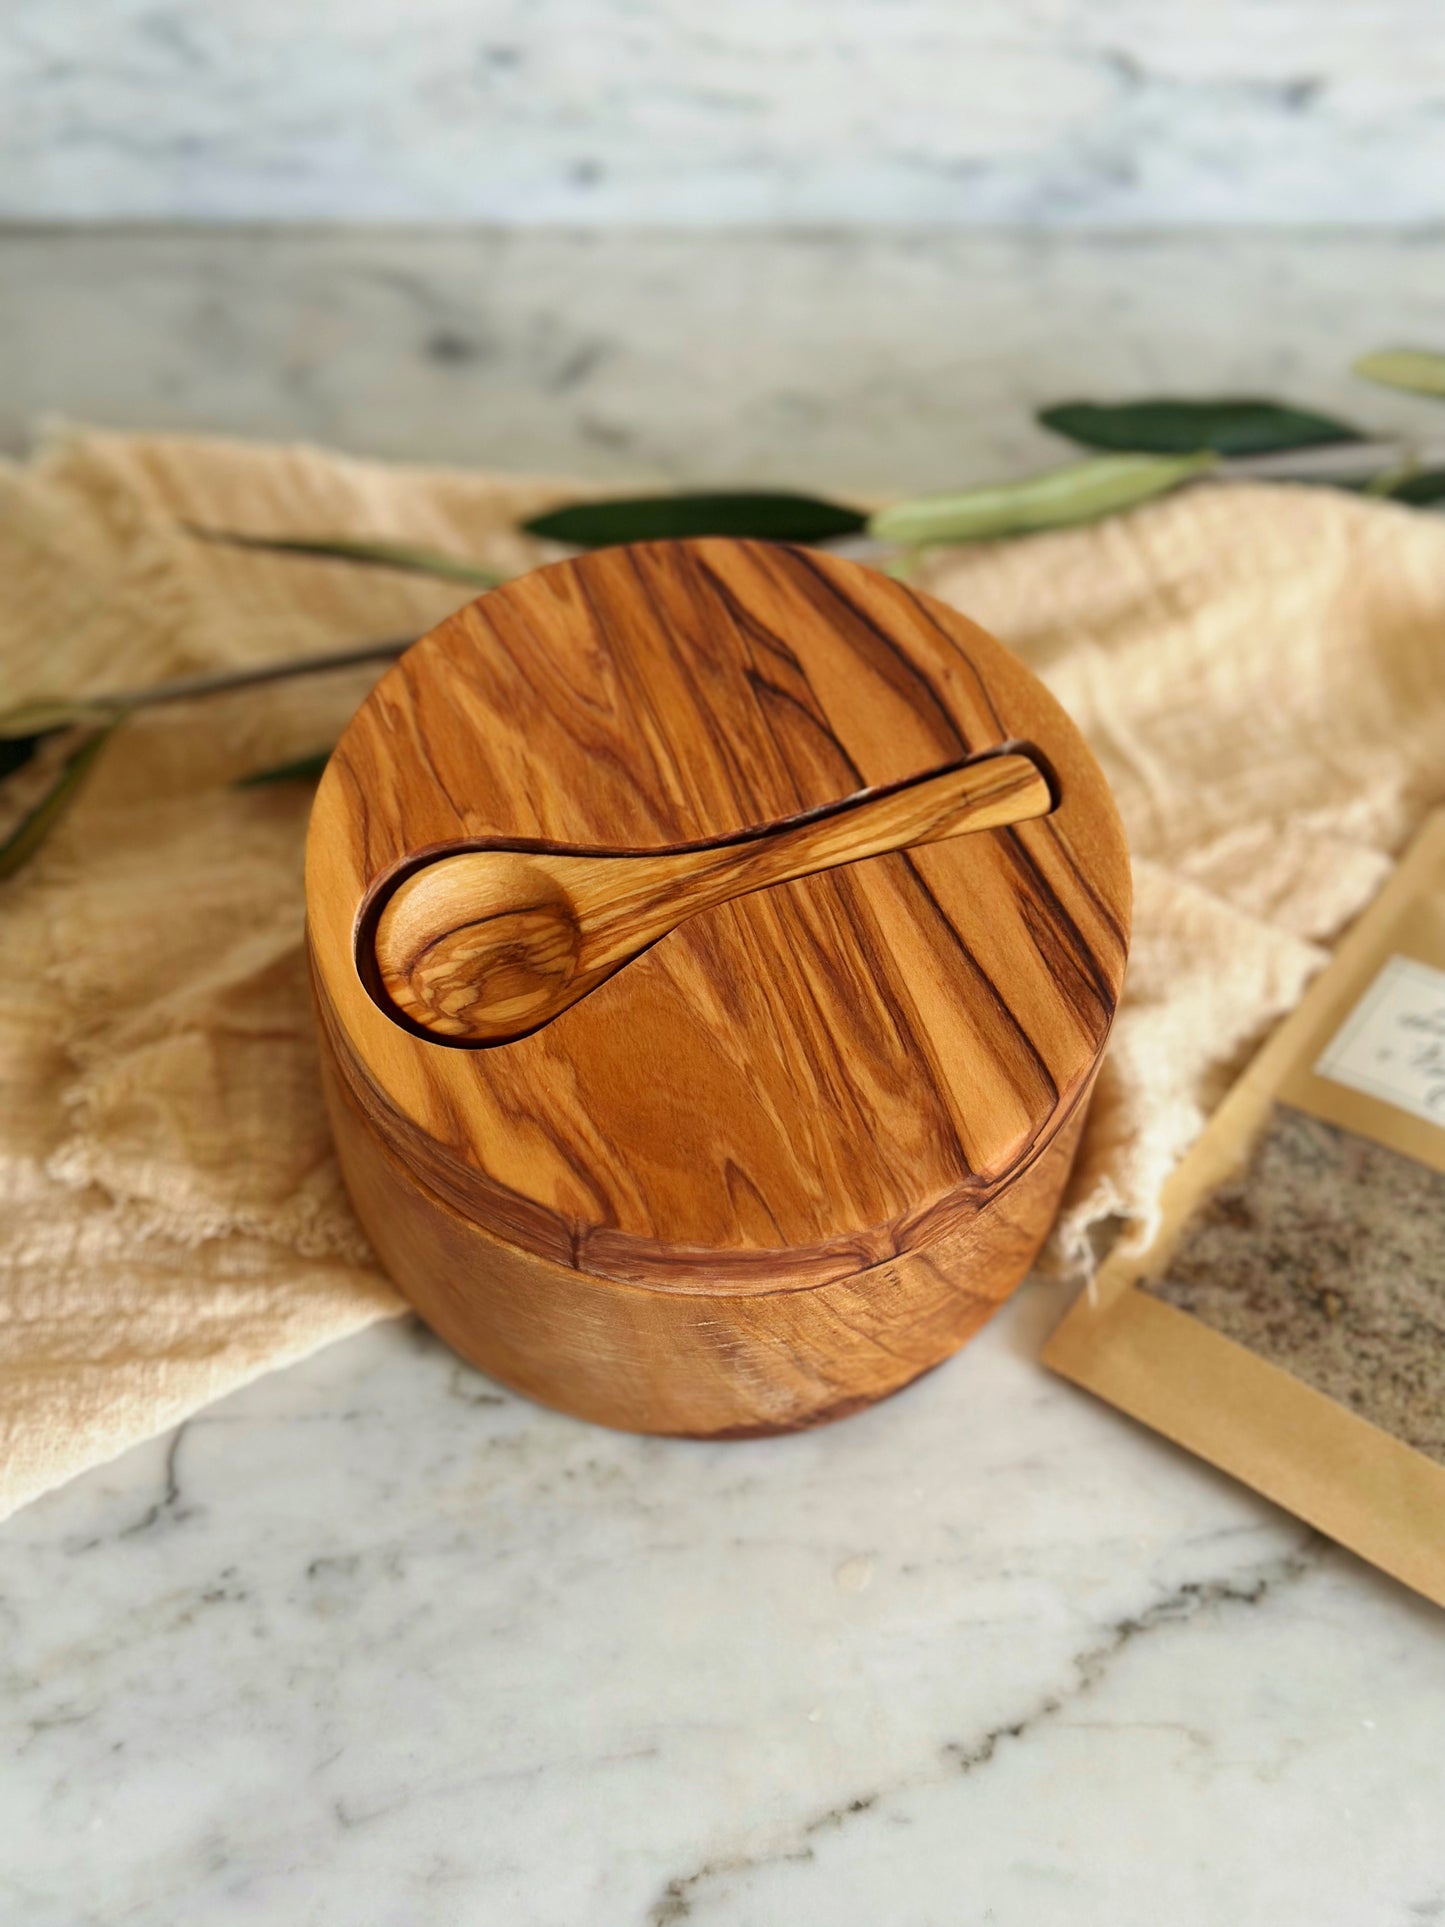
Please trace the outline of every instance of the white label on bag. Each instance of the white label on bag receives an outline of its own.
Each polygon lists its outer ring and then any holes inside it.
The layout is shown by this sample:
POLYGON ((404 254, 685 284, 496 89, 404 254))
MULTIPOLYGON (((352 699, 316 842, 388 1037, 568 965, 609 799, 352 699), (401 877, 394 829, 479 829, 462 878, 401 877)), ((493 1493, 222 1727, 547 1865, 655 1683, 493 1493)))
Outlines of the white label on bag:
POLYGON ((1445 1126, 1445 971, 1397 954, 1383 965, 1313 1068, 1316 1075, 1394 1105, 1433 1124, 1445 1126))

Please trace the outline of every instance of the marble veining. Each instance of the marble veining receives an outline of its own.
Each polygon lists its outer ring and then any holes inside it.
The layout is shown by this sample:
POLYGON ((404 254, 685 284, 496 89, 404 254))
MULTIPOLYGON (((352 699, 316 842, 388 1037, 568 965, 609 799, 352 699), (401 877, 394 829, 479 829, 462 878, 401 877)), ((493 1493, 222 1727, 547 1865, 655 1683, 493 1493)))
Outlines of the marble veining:
POLYGON ((0 1533, 0 1916, 35 1927, 273 1920, 417 1927, 504 1921, 511 1927, 747 1927, 804 1920, 913 1927, 995 1922, 1361 1927, 1431 1920, 1445 1890, 1445 1760, 1438 1743, 1445 1660, 1439 1614, 1237 1487, 1040 1371, 1034 1358, 1058 1296, 1035 1284, 958 1360, 876 1411, 811 1436, 713 1447, 643 1440, 592 1430, 500 1392, 410 1323, 376 1330, 230 1398, 171 1435, 25 1509, 0 1533))
POLYGON ((1034 425, 1033 410, 1054 401, 1158 393, 1265 393, 1340 412, 1371 430, 1431 433, 1431 403, 1371 387, 1348 374, 1350 360, 1373 346, 1440 339, 1441 237, 1366 233, 1086 235, 861 231, 657 235, 201 229, 0 235, 0 445, 18 451, 47 413, 120 427, 310 439, 370 455, 646 481, 804 484, 864 495, 949 488, 1026 472, 1068 459, 1070 446, 1034 425))
POLYGON ((0 14, 0 214, 19 219, 458 221, 560 225, 927 222, 947 225, 1398 224, 1438 219, 1445 168, 1445 76, 1434 0, 1377 0, 1367 8, 1327 0, 1097 1, 894 0, 889 4, 746 0, 707 10, 682 0, 445 0, 355 8, 240 0, 221 8, 173 0, 13 0, 0 14))

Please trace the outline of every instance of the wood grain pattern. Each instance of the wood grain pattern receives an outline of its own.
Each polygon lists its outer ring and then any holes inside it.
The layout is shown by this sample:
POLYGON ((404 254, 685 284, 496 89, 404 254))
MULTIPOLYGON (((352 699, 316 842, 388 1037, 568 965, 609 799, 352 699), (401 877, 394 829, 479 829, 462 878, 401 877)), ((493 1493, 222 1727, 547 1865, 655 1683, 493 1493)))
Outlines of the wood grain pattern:
POLYGON ((368 922, 359 941, 358 966, 365 982, 374 966, 385 1005, 431 1036, 455 1043, 492 1046, 514 1041, 553 1020, 687 919, 743 895, 884 853, 1047 815, 1056 800, 1048 777, 1028 753, 988 753, 932 775, 854 797, 829 810, 742 832, 735 838, 669 852, 553 852, 500 847, 440 856, 412 872, 382 899, 373 939, 368 922))
POLYGON ((964 617, 892 580, 813 552, 718 540, 607 550, 534 573, 463 608, 397 663, 353 720, 319 787, 308 850, 308 933, 337 1131, 357 1207, 394 1276, 451 1342, 524 1391, 615 1424, 707 1434, 802 1424, 890 1389, 948 1353, 1021 1274, 1048 1225, 1119 993, 1128 939, 1128 855, 1104 780, 1071 723, 1016 659, 964 617), (717 840, 1020 741, 1036 746, 1057 780, 1059 807, 1043 819, 877 857, 715 904, 690 918, 544 1028, 492 1050, 455 1050, 401 1027, 372 1000, 357 970, 357 937, 393 880, 455 844, 658 850, 717 840))

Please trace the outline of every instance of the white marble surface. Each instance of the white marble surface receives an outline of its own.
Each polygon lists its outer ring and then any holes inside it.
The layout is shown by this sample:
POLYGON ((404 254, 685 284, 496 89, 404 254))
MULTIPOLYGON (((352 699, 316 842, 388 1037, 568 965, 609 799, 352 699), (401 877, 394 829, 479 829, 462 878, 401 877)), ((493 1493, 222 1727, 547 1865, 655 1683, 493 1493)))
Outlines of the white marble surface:
POLYGON ((16 218, 305 219, 677 224, 798 221, 1077 225, 1406 223, 1439 220, 1445 183, 1445 59, 1436 0, 1213 0, 888 0, 731 0, 726 7, 676 0, 375 0, 365 6, 309 0, 10 0, 0 15, 0 213, 16 218))
POLYGON ((162 1442, 31 1507, 1 1537, 0 1913, 19 1927, 167 1927, 178 1921, 538 1927, 972 1926, 1407 1927, 1445 1917, 1445 1625, 1440 1615, 1245 1493, 1038 1370, 1033 1357, 1057 1300, 1037 1286, 960 1358, 891 1404, 818 1435, 707 1448, 600 1433, 501 1394, 408 1324, 372 1333, 223 1402, 162 1442))
POLYGON ((116 426, 310 438, 364 453, 599 476, 812 484, 841 491, 917 491, 997 478, 1066 459, 1068 447, 1032 424, 1033 409, 1059 399, 1259 391, 1331 409, 1387 431, 1432 426, 1431 404, 1368 386, 1348 374, 1351 358, 1375 346, 1442 340, 1445 237, 1369 234, 1068 236, 871 231, 678 235, 167 230, 0 234, 0 447, 21 448, 38 416, 55 411, 116 426))
MULTIPOLYGON (((961 1357, 887 1406, 811 1437, 709 1448, 589 1430, 497 1391, 408 1323, 386 1327, 263 1381, 0 1527, 0 1919, 6 1926, 669 1927, 1420 1927, 1445 1919, 1445 1618, 1302 1527, 1038 1368, 1037 1349, 1061 1299, 1036 1283, 961 1357)), ((1438 335, 1439 250, 1377 236, 1043 241, 1003 237, 636 237, 79 235, 0 239, 0 422, 12 442, 42 408, 122 423, 327 436, 360 448, 539 467, 926 486, 1047 457, 1027 407, 1067 392, 1259 384, 1406 423, 1417 405, 1356 389, 1341 372, 1351 353, 1382 338, 1438 335)))

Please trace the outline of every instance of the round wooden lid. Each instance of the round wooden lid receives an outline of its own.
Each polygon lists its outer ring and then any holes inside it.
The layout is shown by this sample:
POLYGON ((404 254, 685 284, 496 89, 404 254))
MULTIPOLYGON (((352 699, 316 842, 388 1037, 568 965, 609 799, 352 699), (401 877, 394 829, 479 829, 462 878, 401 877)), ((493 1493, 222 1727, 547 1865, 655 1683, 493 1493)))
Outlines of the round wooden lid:
POLYGON ((351 1098, 420 1183, 509 1242, 589 1273, 661 1288, 761 1290, 824 1283, 935 1240, 1027 1169, 1085 1097, 1115 1010, 1127 949, 1130 868, 1121 827, 1102 774, 1067 716, 1015 656, 954 610, 888 577, 817 552, 722 539, 599 551, 522 577, 464 607, 406 653, 356 713, 318 787, 307 852, 308 927, 320 1016, 351 1098), (727 902, 691 918, 541 1031, 493 1049, 453 1049, 400 1027, 370 997, 356 969, 357 920, 376 888, 409 858, 461 838, 529 841, 605 849, 650 849, 722 836, 930 770, 1014 738, 1037 745, 1054 769, 1061 803, 1049 818, 876 857, 727 902))

